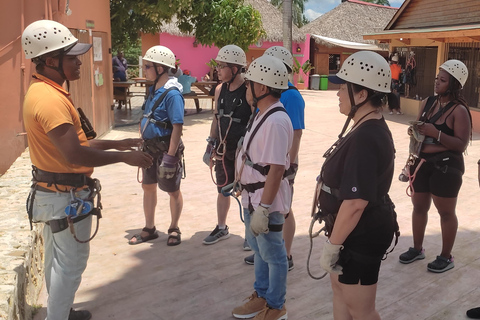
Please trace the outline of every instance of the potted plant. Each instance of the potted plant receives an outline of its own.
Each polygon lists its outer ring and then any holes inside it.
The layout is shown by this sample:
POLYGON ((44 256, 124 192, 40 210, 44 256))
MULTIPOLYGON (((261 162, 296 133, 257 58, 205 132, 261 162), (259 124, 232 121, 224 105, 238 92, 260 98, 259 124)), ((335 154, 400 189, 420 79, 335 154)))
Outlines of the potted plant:
POLYGON ((309 60, 306 60, 302 66, 301 67, 302 70, 304 74, 308 76, 311 70, 315 69, 314 68, 309 60))
POLYGON ((296 58, 295 56, 294 59, 292 69, 292 71, 294 75, 297 75, 297 89, 303 89, 305 88, 304 81, 303 77, 301 76, 302 66, 296 58))

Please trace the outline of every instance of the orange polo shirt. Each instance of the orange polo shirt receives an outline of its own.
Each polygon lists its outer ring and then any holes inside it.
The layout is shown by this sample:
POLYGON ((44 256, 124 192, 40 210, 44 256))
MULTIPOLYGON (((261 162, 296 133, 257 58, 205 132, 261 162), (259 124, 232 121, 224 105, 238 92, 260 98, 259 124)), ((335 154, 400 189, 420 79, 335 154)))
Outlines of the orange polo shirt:
MULTIPOLYGON (((78 112, 75 108, 70 98, 70 94, 62 87, 55 82, 39 74, 34 74, 33 79, 26 94, 23 107, 23 118, 28 140, 29 150, 32 163, 40 169, 51 172, 60 173, 81 173, 90 176, 93 172, 93 168, 76 165, 68 163, 46 134, 62 124, 70 124, 74 126, 80 142, 81 146, 90 146, 82 128, 78 112)), ((56 190, 54 186, 48 189, 56 190)))

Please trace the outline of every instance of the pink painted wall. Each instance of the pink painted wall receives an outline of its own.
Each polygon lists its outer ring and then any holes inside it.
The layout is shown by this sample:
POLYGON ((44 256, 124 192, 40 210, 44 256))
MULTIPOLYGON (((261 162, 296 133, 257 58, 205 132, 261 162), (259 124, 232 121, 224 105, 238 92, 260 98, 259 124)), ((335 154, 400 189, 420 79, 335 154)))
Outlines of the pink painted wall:
MULTIPOLYGON (((183 70, 188 69, 193 77, 196 77, 199 82, 203 76, 209 72, 209 68, 206 64, 211 58, 215 59, 219 50, 216 46, 211 46, 213 47, 199 45, 194 48, 194 37, 184 37, 176 36, 166 33, 161 33, 159 37, 159 44, 167 47, 171 49, 180 61, 180 68, 183 70)), ((255 45, 251 45, 246 53, 247 57, 247 62, 250 63, 254 59, 262 55, 267 48, 274 46, 282 46, 283 42, 262 42, 255 45)), ((310 46, 309 35, 307 35, 307 39, 305 43, 292 43, 292 51, 295 58, 302 64, 309 59, 310 46), (300 52, 297 52, 297 47, 300 47, 300 52)), ((304 76, 306 88, 308 88, 308 76, 304 76)), ((296 75, 294 80, 296 84, 297 79, 296 75)))
POLYGON ((175 36, 165 33, 160 33, 160 45, 166 46, 173 51, 177 59, 180 59, 180 68, 183 70, 187 69, 191 71, 191 76, 196 77, 199 82, 202 77, 210 71, 210 68, 205 64, 212 58, 216 58, 219 49, 214 46, 211 47, 199 45, 196 47, 193 46, 194 41, 194 37, 183 37, 175 36))

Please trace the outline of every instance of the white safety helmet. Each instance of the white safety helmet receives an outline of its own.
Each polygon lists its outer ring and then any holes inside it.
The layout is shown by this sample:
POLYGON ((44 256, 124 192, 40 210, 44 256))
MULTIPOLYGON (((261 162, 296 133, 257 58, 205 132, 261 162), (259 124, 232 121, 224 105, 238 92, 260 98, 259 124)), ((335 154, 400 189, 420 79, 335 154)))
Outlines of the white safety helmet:
POLYGON ((53 52, 61 49, 65 49, 67 55, 79 55, 83 54, 89 50, 91 46, 90 44, 82 43, 78 43, 78 39, 74 37, 68 28, 58 22, 49 20, 38 20, 27 26, 22 35, 22 47, 27 59, 31 59, 39 57, 45 54, 53 52))
POLYGON ((399 60, 398 54, 395 54, 391 59, 392 62, 398 62, 399 60))
POLYGON ((264 55, 267 55, 275 57, 283 61, 285 65, 286 65, 289 72, 293 69, 293 57, 289 50, 282 46, 275 46, 268 48, 264 53, 264 55))
POLYGON ((158 45, 152 47, 148 49, 143 58, 143 60, 149 61, 155 63, 161 64, 161 65, 173 68, 177 67, 175 65, 176 60, 174 53, 168 48, 164 46, 158 45))
POLYGON ((245 53, 241 48, 236 45, 226 45, 220 49, 215 60, 218 62, 223 62, 237 65, 246 66, 247 62, 245 53))
POLYGON ((359 51, 349 56, 344 62, 339 72, 334 76, 329 76, 329 81, 339 84, 340 83, 350 82, 378 92, 386 93, 390 93, 391 79, 391 73, 390 68, 386 60, 380 55, 371 51, 359 51))
POLYGON ((462 89, 465 84, 468 77, 468 70, 465 64, 462 62, 458 60, 453 59, 447 61, 442 64, 439 68, 444 70, 454 77, 454 78, 460 82, 462 89))
POLYGON ((254 60, 249 66, 245 76, 245 79, 265 85, 271 88, 278 89, 288 89, 288 72, 284 62, 274 57, 264 55, 254 60))

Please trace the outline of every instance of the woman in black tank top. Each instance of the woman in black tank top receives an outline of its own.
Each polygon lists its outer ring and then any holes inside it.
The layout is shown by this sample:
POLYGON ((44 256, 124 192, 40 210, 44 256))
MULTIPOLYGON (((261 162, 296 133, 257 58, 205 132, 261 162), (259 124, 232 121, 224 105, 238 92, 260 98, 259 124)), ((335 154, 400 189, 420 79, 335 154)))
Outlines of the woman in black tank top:
POLYGON ((415 177, 412 183, 412 197, 413 211, 412 215, 413 245, 409 250, 400 255, 400 262, 406 264, 425 258, 423 245, 424 235, 428 218, 428 213, 432 200, 441 217, 442 235, 442 250, 435 260, 427 265, 427 269, 432 272, 441 273, 454 267, 453 258, 451 254, 457 232, 458 222, 455 210, 458 193, 462 183, 462 177, 464 170, 463 154, 471 137, 471 116, 466 103, 460 93, 468 75, 468 71, 465 65, 457 60, 450 60, 442 64, 435 80, 435 89, 436 97, 431 97, 424 101, 417 119, 425 123, 419 126, 419 133, 425 135, 419 158, 410 169, 410 174, 415 177))

